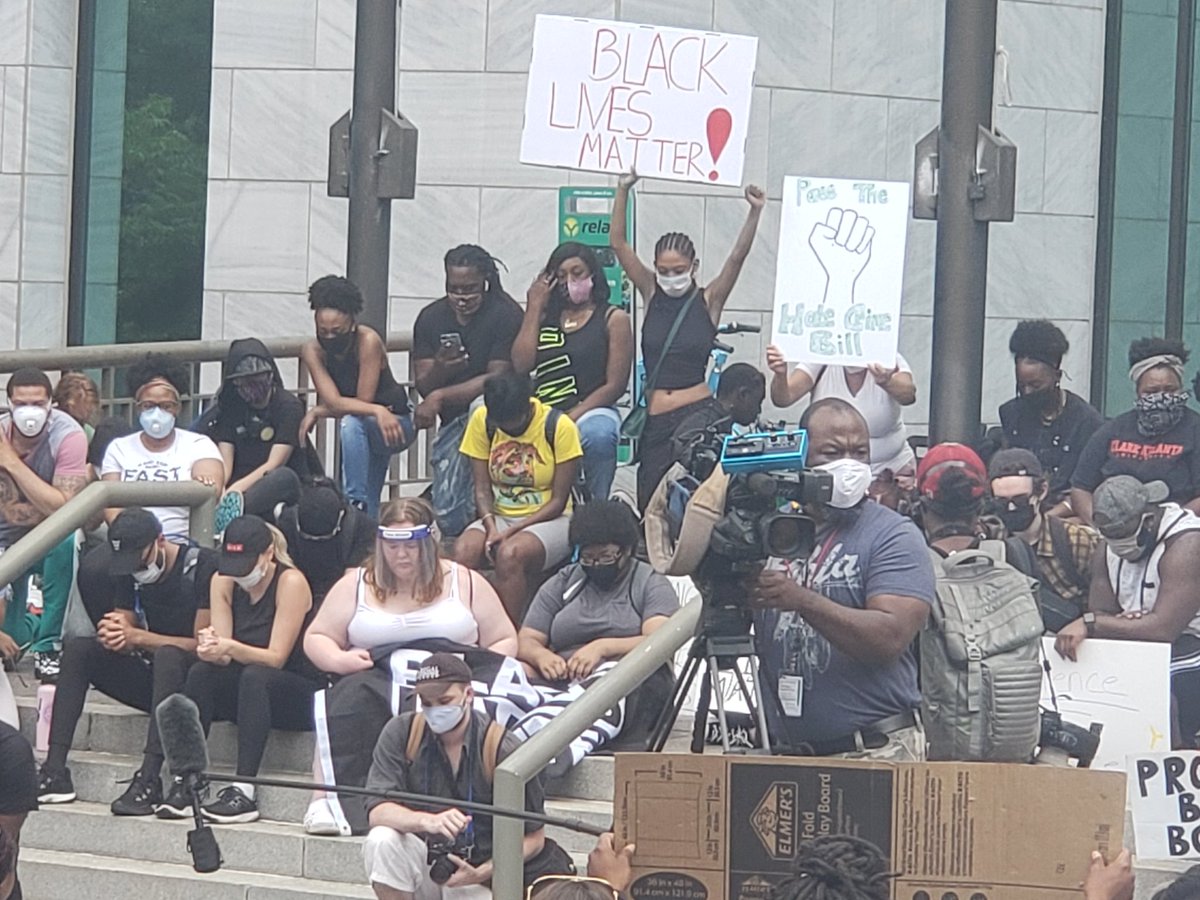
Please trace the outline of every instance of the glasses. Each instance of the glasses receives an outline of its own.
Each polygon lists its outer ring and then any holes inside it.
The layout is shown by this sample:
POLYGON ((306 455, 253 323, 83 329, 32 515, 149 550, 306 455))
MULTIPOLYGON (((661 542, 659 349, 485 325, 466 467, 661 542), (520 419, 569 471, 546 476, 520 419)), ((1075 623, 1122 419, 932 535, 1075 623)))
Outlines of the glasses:
POLYGON ((483 290, 482 286, 476 288, 466 289, 452 288, 447 286, 446 292, 447 296, 453 299, 468 300, 482 298, 483 294, 483 290))
POLYGON ((346 511, 344 507, 339 511, 337 520, 335 525, 330 533, 323 535, 315 535, 309 534, 300 527, 298 516, 296 528, 299 535, 303 540, 317 542, 330 540, 338 536, 341 531, 344 517, 346 511))
POLYGON ((620 551, 594 555, 583 552, 580 553, 579 561, 582 565, 589 566, 602 566, 615 564, 620 561, 622 553, 620 551))
POLYGON ((526 900, 532 900, 540 890, 555 882, 578 883, 592 883, 602 886, 611 896, 615 900, 622 900, 621 892, 604 879, 587 876, 552 874, 542 876, 534 880, 527 888, 525 894, 526 900))
POLYGON ((1028 494, 1005 497, 994 497, 993 504, 996 509, 1001 509, 1009 511, 1015 511, 1024 507, 1031 505, 1032 499, 1032 495, 1028 494))
POLYGON ((170 413, 175 413, 179 411, 181 404, 177 401, 171 400, 161 401, 162 402, 146 401, 138 402, 135 406, 136 410, 140 413, 149 411, 157 408, 170 413))

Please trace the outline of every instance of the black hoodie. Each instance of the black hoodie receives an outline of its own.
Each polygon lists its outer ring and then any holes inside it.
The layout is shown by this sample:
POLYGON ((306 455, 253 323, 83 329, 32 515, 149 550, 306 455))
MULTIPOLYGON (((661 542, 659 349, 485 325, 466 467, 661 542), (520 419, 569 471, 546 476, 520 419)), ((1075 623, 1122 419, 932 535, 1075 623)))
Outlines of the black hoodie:
POLYGON ((277 366, 271 354, 263 342, 255 338, 233 340, 222 373, 223 382, 215 403, 201 418, 197 430, 211 437, 216 442, 234 444, 234 464, 230 483, 236 482, 266 462, 273 446, 282 444, 296 448, 287 463, 303 479, 310 475, 311 460, 316 456, 300 445, 299 429, 305 413, 304 403, 285 389, 277 366), (261 410, 252 409, 240 396, 230 376, 240 362, 251 355, 269 361, 275 386, 267 406, 261 410))

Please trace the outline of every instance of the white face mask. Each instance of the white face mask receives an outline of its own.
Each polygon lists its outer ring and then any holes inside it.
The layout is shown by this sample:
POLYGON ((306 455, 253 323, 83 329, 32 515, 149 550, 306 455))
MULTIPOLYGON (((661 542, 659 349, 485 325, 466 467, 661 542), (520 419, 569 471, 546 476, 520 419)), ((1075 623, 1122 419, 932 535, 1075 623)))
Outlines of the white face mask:
POLYGON ((163 566, 159 564, 159 554, 156 553, 154 560, 144 568, 132 573, 132 578, 139 584, 145 585, 157 582, 162 575, 164 570, 163 566))
POLYGON ((656 279, 659 286, 667 296, 674 298, 682 297, 690 288, 692 284, 692 274, 688 272, 683 274, 669 276, 665 275, 657 275, 656 279))
POLYGON ((466 713, 466 708, 465 704, 457 704, 425 707, 422 711, 429 728, 436 734, 444 734, 452 730, 461 723, 466 713))
POLYGON ((12 408, 12 420, 17 430, 26 437, 32 438, 42 431, 47 421, 49 414, 49 409, 39 405, 19 405, 12 408))
POLYGON ((234 582, 242 589, 248 591, 254 588, 262 581, 266 574, 266 567, 257 567, 245 576, 233 577, 234 582))
POLYGON ((839 509, 848 509, 854 507, 866 496, 872 480, 872 473, 869 464, 854 459, 844 458, 816 466, 815 470, 829 473, 833 479, 833 487, 830 506, 839 509))
POLYGON ((153 438, 160 439, 168 436, 175 427, 176 417, 157 406, 140 413, 139 422, 144 432, 153 438))

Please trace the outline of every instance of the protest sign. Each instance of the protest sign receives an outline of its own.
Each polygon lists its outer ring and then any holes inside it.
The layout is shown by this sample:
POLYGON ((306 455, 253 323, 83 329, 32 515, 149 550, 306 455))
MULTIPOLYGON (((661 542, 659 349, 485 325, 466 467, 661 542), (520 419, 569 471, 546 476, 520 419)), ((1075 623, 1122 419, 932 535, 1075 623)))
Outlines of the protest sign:
POLYGON ((1063 658, 1054 650, 1054 637, 1045 637, 1044 650, 1052 671, 1044 678, 1041 702, 1044 709, 1054 709, 1050 688, 1065 721, 1087 728, 1096 722, 1103 725, 1098 752, 1092 764, 1093 768, 1125 770, 1127 755, 1170 749, 1170 644, 1160 643, 1094 639, 1085 640, 1079 645, 1075 662, 1063 658))
POLYGON ((1128 759, 1127 782, 1127 804, 1132 816, 1135 839, 1135 850, 1139 860, 1200 859, 1200 758, 1200 753, 1192 751, 1131 754, 1128 759))
POLYGON ((538 15, 535 22, 533 52, 528 82, 520 160, 524 163, 619 174, 633 168, 646 177, 734 185, 741 184, 758 40, 753 37, 560 16, 538 15))
POLYGON ((895 365, 900 318, 910 187, 904 182, 789 176, 784 179, 774 310, 773 340, 788 361, 862 367, 874 361, 889 366, 895 365))

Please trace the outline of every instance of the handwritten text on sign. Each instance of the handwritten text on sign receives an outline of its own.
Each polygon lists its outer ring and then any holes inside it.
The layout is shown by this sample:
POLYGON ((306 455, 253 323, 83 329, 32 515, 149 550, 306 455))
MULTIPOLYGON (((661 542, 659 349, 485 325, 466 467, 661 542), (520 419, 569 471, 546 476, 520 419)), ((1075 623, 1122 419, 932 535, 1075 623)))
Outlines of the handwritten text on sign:
POLYGON ((891 367, 896 361, 909 201, 908 183, 787 176, 784 182, 776 283, 773 341, 790 361, 862 367, 874 361, 891 367))
POLYGON ((526 163, 614 173, 636 168, 639 174, 666 179, 736 185, 741 183, 757 46, 757 38, 569 17, 537 15, 520 159, 526 163))
POLYGON ((1131 755, 1128 759, 1127 780, 1127 798, 1133 821, 1137 854, 1140 859, 1200 859, 1200 753, 1181 751, 1131 755))

